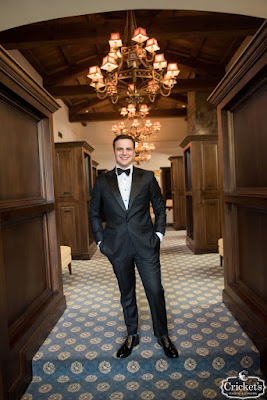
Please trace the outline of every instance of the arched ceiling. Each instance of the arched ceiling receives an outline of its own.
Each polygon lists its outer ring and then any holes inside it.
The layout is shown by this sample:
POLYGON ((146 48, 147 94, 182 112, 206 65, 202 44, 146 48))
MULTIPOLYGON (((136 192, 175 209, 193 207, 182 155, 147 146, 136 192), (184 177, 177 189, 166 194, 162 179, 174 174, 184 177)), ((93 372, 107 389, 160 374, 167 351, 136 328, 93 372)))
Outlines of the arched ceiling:
MULTIPOLYGON (((80 122, 118 119, 121 102, 113 105, 109 99, 103 100, 98 99, 93 88, 89 86, 89 82, 87 76, 88 68, 95 64, 100 65, 103 57, 108 53, 108 42, 111 32, 118 31, 123 35, 126 19, 126 11, 114 11, 103 13, 91 14, 55 19, 6 30, 0 33, 0 42, 7 50, 18 49, 43 78, 44 86, 55 98, 61 98, 69 108, 69 118, 71 122, 80 122)), ((226 66, 244 40, 255 33, 262 23, 264 19, 239 15, 201 11, 149 9, 135 10, 136 25, 146 27, 149 37, 156 37, 163 52, 168 62, 177 62, 181 71, 176 85, 170 97, 164 98, 158 97, 154 104, 150 104, 150 117, 176 117, 186 115, 187 94, 191 91, 204 91, 209 93, 213 90, 224 74, 226 66)))
MULTIPOLYGON (((0 30, 4 30, 31 23, 72 16, 95 13, 130 9, 131 4, 127 5, 125 0, 99 0, 96 2, 85 0, 45 0, 9 0, 1 3, 0 24, 0 30)), ((267 18, 267 13, 266 0, 225 0, 221 1, 207 0, 178 0, 164 0, 164 9, 189 10, 193 10, 217 12, 230 13, 267 18)), ((135 0, 134 5, 134 9, 161 9, 163 5, 162 0, 135 0)))

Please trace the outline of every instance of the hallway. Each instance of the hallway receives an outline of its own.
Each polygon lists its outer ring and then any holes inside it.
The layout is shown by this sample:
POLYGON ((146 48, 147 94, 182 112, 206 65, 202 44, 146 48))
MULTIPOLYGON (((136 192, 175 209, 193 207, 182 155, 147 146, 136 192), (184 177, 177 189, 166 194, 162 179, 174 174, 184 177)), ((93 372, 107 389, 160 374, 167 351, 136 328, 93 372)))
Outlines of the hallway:
POLYGON ((69 275, 67 269, 63 271, 64 289, 67 300, 67 309, 35 356, 33 363, 33 380, 21 400, 79 400, 102 399, 120 400, 141 399, 145 400, 194 399, 225 399, 220 390, 220 381, 228 376, 236 376, 243 368, 251 375, 260 376, 258 351, 228 310, 222 303, 223 276, 218 254, 194 255, 185 244, 185 231, 175 231, 169 228, 163 241, 161 251, 162 276, 166 299, 170 336, 179 350, 180 356, 177 360, 167 359, 153 335, 149 309, 142 285, 137 276, 137 298, 139 309, 139 331, 142 340, 128 359, 118 360, 115 356, 116 351, 126 334, 121 308, 116 279, 108 260, 98 251, 90 261, 73 261, 72 265, 73 275, 69 275))

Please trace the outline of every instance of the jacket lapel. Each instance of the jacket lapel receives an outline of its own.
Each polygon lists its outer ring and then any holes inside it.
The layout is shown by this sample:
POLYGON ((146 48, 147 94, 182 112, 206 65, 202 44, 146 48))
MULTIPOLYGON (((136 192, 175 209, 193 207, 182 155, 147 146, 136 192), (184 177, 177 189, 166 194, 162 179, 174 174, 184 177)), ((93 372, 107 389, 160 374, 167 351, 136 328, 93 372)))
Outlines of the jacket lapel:
POLYGON ((139 191, 143 174, 141 170, 137 168, 133 167, 133 174, 132 178, 131 191, 129 204, 128 211, 129 211, 139 191))
POLYGON ((121 207, 122 207, 123 211, 126 211, 126 209, 123 202, 118 185, 117 174, 116 176, 115 167, 114 169, 107 173, 106 176, 107 180, 109 184, 113 194, 121 207))

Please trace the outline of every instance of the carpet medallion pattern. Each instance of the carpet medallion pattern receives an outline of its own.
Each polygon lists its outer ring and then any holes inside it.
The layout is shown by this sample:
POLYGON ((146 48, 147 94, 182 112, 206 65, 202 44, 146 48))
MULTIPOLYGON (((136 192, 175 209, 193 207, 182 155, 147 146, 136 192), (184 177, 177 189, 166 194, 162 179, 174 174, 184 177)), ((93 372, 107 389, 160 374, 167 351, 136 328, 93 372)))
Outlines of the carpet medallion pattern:
POLYGON ((69 275, 67 269, 63 271, 64 289, 67 300, 67 309, 36 354, 33 361, 33 380, 21 400, 123 400, 216 399, 227 399, 221 393, 220 387, 221 381, 229 376, 237 376, 241 370, 246 370, 251 375, 261 376, 259 364, 259 354, 257 349, 222 302, 223 273, 218 254, 193 255, 185 244, 185 232, 168 230, 164 239, 161 250, 162 278, 165 291, 169 330, 171 338, 179 351, 180 357, 176 359, 168 359, 154 337, 148 303, 140 279, 137 273, 137 298, 139 313, 139 325, 140 343, 127 359, 116 359, 116 352, 126 335, 116 277, 108 260, 98 251, 90 261, 73 261, 73 274, 69 275))

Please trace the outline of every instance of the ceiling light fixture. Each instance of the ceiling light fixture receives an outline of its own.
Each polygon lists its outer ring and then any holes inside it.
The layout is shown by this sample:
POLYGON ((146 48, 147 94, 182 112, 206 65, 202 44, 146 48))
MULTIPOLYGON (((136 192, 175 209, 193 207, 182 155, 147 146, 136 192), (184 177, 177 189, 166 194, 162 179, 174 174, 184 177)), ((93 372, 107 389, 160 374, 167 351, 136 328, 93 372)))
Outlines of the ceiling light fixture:
POLYGON ((144 96, 147 96, 151 102, 154 102, 157 94, 164 96, 169 96, 173 87, 177 83, 176 79, 180 71, 176 63, 167 64, 163 53, 160 54, 156 53, 160 48, 156 39, 148 37, 145 28, 137 27, 133 11, 127 11, 126 25, 125 30, 126 45, 123 44, 119 33, 112 33, 109 41, 110 49, 108 55, 104 57, 101 67, 97 66, 90 67, 87 75, 90 80, 90 85, 95 88, 98 98, 103 99, 109 96, 113 104, 117 103, 119 96, 124 96, 128 97, 128 101, 136 105, 144 101, 144 96))
POLYGON ((151 158, 151 154, 150 154, 155 148, 154 144, 145 142, 143 143, 136 142, 135 151, 135 161, 138 165, 142 162, 146 162, 150 160, 151 158))
POLYGON ((120 114, 127 119, 125 121, 121 121, 113 125, 112 126, 112 131, 116 134, 114 135, 126 134, 131 136, 138 142, 145 140, 152 135, 156 135, 161 129, 161 125, 159 121, 152 123, 150 119, 144 119, 149 113, 148 105, 144 104, 140 105, 137 109, 133 103, 131 103, 126 107, 121 108, 120 114))

